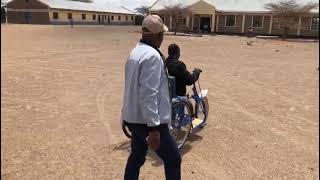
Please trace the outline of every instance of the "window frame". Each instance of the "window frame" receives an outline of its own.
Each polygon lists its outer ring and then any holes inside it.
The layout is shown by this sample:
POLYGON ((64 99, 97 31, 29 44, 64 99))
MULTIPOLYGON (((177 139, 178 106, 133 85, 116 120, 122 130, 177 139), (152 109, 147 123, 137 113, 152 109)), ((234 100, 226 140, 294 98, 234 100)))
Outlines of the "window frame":
POLYGON ((225 15, 225 27, 236 27, 236 18, 237 20, 236 16, 237 15, 225 15), (227 17, 229 16, 233 16, 234 18, 234 25, 232 26, 227 26, 227 17))
POLYGON ((264 16, 260 15, 253 15, 251 19, 251 27, 254 28, 259 29, 263 29, 264 27, 264 16), (255 17, 262 17, 261 21, 262 20, 260 28, 259 26, 257 27, 253 26, 254 18, 255 17))
MULTIPOLYGON (((318 18, 319 19, 319 17, 313 16, 312 18, 311 16, 310 30, 313 31, 319 31, 319 22, 318 25, 318 29, 313 29, 313 20, 314 18, 318 18)), ((319 21, 320 20, 318 20, 318 21, 319 21)))
MULTIPOLYGON (((278 22, 279 22, 279 29, 281 29, 286 28, 281 26, 281 24, 284 24, 283 21, 281 21, 281 19, 280 18, 278 22), (282 23, 281 23, 282 22, 282 23)), ((292 23, 294 23, 295 19, 292 17, 291 17, 289 22, 292 24, 292 23)))
POLYGON ((59 18, 59 13, 57 12, 53 12, 53 18, 54 20, 58 20, 59 18), (55 17, 55 15, 56 15, 56 16, 55 17))
POLYGON ((74 19, 73 18, 73 17, 72 13, 68 13, 67 17, 68 15, 68 20, 74 19), (71 16, 70 17, 70 15, 71 15, 71 16))

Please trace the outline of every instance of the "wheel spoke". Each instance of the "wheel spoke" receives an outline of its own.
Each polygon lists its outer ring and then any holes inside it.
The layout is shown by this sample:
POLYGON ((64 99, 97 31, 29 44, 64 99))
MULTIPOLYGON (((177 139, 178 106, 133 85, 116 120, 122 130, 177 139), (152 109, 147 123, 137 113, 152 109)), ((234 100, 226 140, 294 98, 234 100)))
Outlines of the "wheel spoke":
POLYGON ((175 140, 177 144, 178 148, 181 148, 185 141, 186 141, 191 128, 191 121, 190 123, 186 123, 186 118, 190 117, 191 119, 191 110, 184 101, 178 103, 173 105, 173 109, 172 110, 173 114, 172 125, 173 129, 172 129, 171 133, 175 140))

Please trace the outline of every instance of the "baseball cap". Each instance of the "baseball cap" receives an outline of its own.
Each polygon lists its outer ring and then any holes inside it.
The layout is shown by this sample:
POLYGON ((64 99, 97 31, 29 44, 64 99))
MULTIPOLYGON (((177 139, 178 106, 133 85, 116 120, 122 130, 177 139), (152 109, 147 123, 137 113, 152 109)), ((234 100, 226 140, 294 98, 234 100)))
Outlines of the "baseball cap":
POLYGON ((168 31, 168 27, 164 24, 161 18, 157 15, 149 15, 143 19, 142 28, 146 28, 151 32, 144 32, 142 33, 147 33, 156 34, 161 32, 168 31))

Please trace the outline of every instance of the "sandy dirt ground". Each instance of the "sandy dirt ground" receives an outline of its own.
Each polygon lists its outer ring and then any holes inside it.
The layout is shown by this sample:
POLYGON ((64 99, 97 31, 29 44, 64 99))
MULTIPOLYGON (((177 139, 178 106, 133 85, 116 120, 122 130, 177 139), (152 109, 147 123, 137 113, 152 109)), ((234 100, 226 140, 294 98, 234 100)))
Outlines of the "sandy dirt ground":
MULTIPOLYGON (((124 65, 128 54, 140 38, 139 34, 134 32, 139 27, 91 26, 77 26, 73 29, 67 26, 5 25, 1 27, 1 179, 100 179, 117 180, 122 179, 126 162, 129 152, 129 141, 122 133, 118 119, 118 114, 121 106, 124 75, 124 65)), ((319 178, 319 100, 318 53, 319 43, 302 43, 271 40, 260 40, 252 46, 246 46, 246 38, 235 36, 219 36, 198 37, 166 36, 161 50, 166 54, 168 45, 173 42, 178 43, 182 50, 182 58, 191 70, 196 66, 204 70, 200 80, 202 88, 209 88, 210 113, 207 126, 196 134, 192 134, 181 152, 183 158, 182 180, 237 180, 262 179, 315 180, 319 178)), ((159 180, 164 179, 163 163, 151 151, 142 169, 140 179, 145 180, 159 180)))

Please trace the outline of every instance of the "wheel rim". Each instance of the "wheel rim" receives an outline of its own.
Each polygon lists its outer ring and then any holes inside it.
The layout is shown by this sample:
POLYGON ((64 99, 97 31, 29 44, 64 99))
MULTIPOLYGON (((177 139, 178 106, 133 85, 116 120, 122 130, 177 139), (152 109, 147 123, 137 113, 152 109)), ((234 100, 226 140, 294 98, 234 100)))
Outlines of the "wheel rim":
POLYGON ((208 99, 205 97, 202 102, 201 100, 197 106, 196 114, 197 118, 205 122, 207 118, 209 110, 208 99))
POLYGON ((206 116, 206 112, 205 111, 207 110, 204 110, 204 103, 201 101, 198 106, 198 111, 197 109, 198 114, 197 112, 197 118, 203 121, 205 120, 206 116))
POLYGON ((180 115, 176 112, 181 108, 178 104, 174 109, 173 107, 173 116, 172 120, 173 125, 171 128, 171 133, 175 140, 178 147, 179 148, 181 148, 187 139, 191 128, 191 123, 185 124, 180 126, 180 128, 174 128, 180 124, 178 123, 182 121, 181 118, 190 117, 191 119, 191 111, 186 104, 183 104, 184 108, 183 112, 184 116, 178 116, 180 115))
POLYGON ((123 125, 122 128, 125 135, 129 138, 133 137, 132 136, 131 132, 127 126, 125 125, 123 125))
POLYGON ((132 136, 130 131, 128 127, 126 125, 125 127, 126 131, 129 136, 131 137, 132 136))

